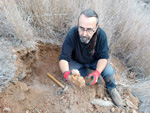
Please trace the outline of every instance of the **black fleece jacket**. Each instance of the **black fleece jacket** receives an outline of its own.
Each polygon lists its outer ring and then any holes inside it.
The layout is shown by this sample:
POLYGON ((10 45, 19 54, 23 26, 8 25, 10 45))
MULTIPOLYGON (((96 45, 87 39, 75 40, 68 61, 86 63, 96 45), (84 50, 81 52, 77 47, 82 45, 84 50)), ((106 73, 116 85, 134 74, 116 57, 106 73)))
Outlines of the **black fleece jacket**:
POLYGON ((95 55, 91 56, 90 44, 91 45, 93 38, 92 36, 92 38, 88 44, 85 44, 80 41, 80 37, 78 31, 78 27, 76 26, 72 28, 68 33, 63 44, 61 53, 59 59, 60 60, 67 60, 68 62, 72 59, 77 61, 78 62, 82 64, 87 64, 92 62, 93 61, 101 59, 108 59, 109 57, 109 50, 108 46, 107 37, 105 33, 99 26, 98 30, 99 28, 98 32, 99 30, 97 37, 96 45, 93 52, 95 53, 93 54, 95 55))

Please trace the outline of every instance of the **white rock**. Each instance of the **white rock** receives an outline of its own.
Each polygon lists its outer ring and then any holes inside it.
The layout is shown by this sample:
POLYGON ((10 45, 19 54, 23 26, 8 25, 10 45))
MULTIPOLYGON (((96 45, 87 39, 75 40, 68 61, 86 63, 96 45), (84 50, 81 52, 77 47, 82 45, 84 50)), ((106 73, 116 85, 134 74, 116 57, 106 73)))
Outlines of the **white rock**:
POLYGON ((29 91, 29 89, 26 83, 20 82, 20 86, 21 90, 23 90, 25 92, 29 91))
POLYGON ((72 72, 73 75, 77 75, 81 73, 77 70, 77 69, 73 69, 72 72))
POLYGON ((133 104, 130 100, 126 99, 126 103, 130 108, 134 109, 138 109, 138 107, 133 104))
POLYGON ((132 108, 131 113, 138 113, 133 109, 132 108))
POLYGON ((115 108, 111 108, 111 112, 115 112, 115 108))
POLYGON ((114 106, 114 105, 111 101, 107 101, 100 99, 93 99, 91 102, 92 104, 102 106, 114 106))
POLYGON ((3 112, 10 112, 12 110, 9 108, 5 108, 4 107, 3 112))
POLYGON ((107 101, 107 98, 105 97, 104 96, 104 100, 107 101))

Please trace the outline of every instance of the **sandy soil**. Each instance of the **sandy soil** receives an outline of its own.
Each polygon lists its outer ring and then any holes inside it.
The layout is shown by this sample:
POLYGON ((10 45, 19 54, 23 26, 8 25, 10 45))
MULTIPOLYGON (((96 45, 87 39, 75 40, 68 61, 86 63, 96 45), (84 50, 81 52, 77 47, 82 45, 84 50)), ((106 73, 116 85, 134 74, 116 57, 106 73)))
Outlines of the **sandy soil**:
MULTIPOLYGON (((58 65, 58 59, 61 49, 59 46, 55 45, 39 43, 37 49, 21 49, 17 50, 17 55, 18 57, 16 63, 18 65, 18 69, 16 71, 16 75, 13 82, 10 82, 9 86, 3 90, 0 94, 0 113, 57 113, 130 113, 139 113, 138 110, 139 100, 133 96, 130 89, 122 86, 120 83, 117 88, 122 97, 124 103, 123 107, 119 108, 115 106, 110 106, 93 104, 90 102, 94 99, 100 99, 107 102, 107 101, 112 102, 108 94, 103 81, 99 84, 92 86, 85 86, 80 89, 76 87, 71 87, 63 78, 58 65), (63 89, 50 79, 47 75, 48 72, 64 85, 68 87, 66 91, 61 95, 58 94, 63 89)), ((113 62, 116 63, 114 66, 120 66, 117 68, 124 68, 117 64, 117 60, 113 62)), ((116 73, 117 80, 120 80, 119 75, 118 77, 116 73)))

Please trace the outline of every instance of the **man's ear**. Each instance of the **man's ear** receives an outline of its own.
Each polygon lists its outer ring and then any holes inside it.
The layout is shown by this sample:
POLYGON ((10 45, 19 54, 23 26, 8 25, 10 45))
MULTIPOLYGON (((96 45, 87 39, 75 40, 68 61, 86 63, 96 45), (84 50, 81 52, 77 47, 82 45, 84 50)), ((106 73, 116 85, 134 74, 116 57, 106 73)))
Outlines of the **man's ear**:
POLYGON ((97 28, 100 26, 98 23, 97 28))

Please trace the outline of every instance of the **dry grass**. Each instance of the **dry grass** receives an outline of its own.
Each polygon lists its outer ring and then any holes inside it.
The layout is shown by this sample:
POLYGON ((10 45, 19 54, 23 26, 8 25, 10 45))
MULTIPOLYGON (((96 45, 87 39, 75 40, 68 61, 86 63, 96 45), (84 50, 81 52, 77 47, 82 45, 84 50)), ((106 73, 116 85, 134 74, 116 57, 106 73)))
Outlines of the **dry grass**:
POLYGON ((4 12, 5 12, 5 15, 10 23, 12 27, 15 32, 16 35, 14 36, 19 39, 23 42, 24 46, 29 45, 27 46, 31 45, 27 43, 30 43, 28 42, 32 43, 31 42, 34 43, 33 38, 34 38, 34 34, 32 30, 32 26, 31 28, 30 25, 28 21, 29 20, 24 19, 24 18, 21 13, 21 9, 20 11, 15 1, 13 0, 3 0, 2 4, 4 12))

